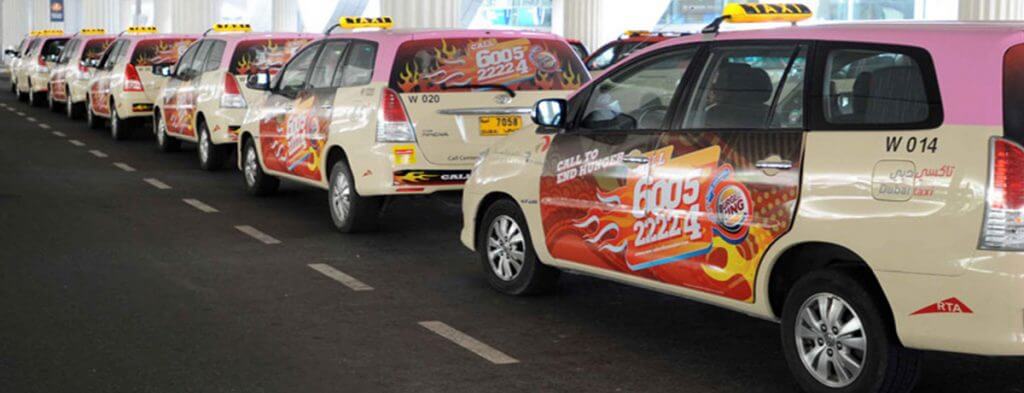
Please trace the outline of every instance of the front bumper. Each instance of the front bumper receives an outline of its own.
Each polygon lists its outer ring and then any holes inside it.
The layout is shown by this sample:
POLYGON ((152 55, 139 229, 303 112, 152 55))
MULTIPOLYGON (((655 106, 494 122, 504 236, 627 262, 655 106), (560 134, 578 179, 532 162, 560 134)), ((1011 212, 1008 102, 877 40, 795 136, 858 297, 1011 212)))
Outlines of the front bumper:
POLYGON ((1024 254, 979 251, 973 260, 963 262, 965 273, 958 276, 940 276, 895 272, 875 272, 889 300, 900 339, 904 345, 911 348, 997 356, 1024 356, 1024 254))

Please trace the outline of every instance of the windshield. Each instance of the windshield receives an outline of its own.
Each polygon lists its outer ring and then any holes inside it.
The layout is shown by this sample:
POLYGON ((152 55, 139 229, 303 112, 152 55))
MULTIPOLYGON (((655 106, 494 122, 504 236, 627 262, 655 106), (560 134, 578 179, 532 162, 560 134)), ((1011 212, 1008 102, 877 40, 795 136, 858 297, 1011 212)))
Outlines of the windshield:
POLYGON ((574 90, 589 80, 589 76, 579 59, 565 41, 551 39, 519 38, 480 38, 414 40, 404 43, 399 49, 391 77, 391 87, 401 92, 432 92, 470 89, 474 87, 500 85, 518 91, 553 90, 574 90))

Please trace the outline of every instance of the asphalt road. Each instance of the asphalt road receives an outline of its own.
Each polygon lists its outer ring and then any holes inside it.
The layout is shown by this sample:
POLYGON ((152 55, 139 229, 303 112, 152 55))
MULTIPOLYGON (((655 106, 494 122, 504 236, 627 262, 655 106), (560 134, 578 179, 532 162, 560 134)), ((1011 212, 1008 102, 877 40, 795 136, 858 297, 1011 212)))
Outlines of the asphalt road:
MULTIPOLYGON (((556 295, 512 299, 487 288, 475 259, 459 242, 460 209, 432 199, 401 200, 392 205, 378 234, 347 236, 331 231, 325 192, 288 183, 278 195, 258 199, 245 194, 238 170, 207 173, 198 169, 193 147, 174 154, 159 154, 151 137, 143 133, 129 141, 113 142, 106 132, 89 130, 84 123, 17 102, 9 92, 0 95, 0 392, 788 392, 796 390, 781 357, 777 325, 732 312, 587 277, 566 275, 556 295), (248 225, 280 243, 267 244, 238 229, 248 225), (459 331, 470 351, 439 333, 459 331)), ((930 353, 918 392, 1024 392, 1024 359, 1001 359, 930 353)))

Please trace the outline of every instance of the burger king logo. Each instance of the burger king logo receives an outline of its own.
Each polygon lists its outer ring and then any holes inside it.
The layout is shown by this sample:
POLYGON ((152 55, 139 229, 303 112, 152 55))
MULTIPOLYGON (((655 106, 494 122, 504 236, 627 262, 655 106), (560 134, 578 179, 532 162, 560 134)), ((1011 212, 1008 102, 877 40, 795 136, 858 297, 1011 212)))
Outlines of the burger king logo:
POLYGON ((713 204, 717 226, 715 232, 727 241, 734 244, 742 242, 747 237, 750 216, 752 211, 751 200, 749 193, 743 185, 735 182, 727 181, 719 184, 715 189, 713 204))

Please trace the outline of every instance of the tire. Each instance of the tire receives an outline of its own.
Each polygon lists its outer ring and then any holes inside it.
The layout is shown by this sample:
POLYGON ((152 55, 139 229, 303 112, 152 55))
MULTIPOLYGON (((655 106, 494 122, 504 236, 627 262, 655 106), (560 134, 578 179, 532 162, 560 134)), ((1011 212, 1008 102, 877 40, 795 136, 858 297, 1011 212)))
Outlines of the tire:
POLYGON ((88 126, 92 129, 101 129, 105 126, 104 119, 96 115, 93 109, 91 102, 91 98, 87 97, 86 106, 86 118, 88 126))
POLYGON ((26 102, 28 101, 28 94, 21 92, 20 87, 20 86, 15 85, 15 92, 19 101, 26 102))
POLYGON ((518 296, 548 293, 555 289, 561 272, 556 268, 542 264, 534 251, 525 218, 516 203, 507 199, 501 199, 488 207, 477 229, 476 247, 484 273, 490 286, 501 293, 518 296), (516 261, 519 261, 519 270, 514 272, 516 261))
POLYGON ((28 88, 28 103, 30 107, 35 107, 39 105, 39 101, 38 94, 33 91, 32 88, 31 83, 29 83, 28 88))
POLYGON ((154 132, 158 150, 162 152, 174 152, 180 150, 181 144, 180 140, 170 136, 167 133, 166 124, 161 113, 159 111, 154 113, 154 132))
POLYGON ((346 161, 342 159, 334 163, 331 168, 328 192, 328 204, 333 224, 338 231, 344 233, 353 233, 374 231, 379 225, 379 219, 382 206, 382 198, 361 196, 355 188, 354 178, 346 161))
POLYGON ((110 133, 112 138, 116 141, 125 140, 130 132, 127 122, 119 117, 116 107, 112 101, 110 107, 110 133))
POLYGON ((200 121, 197 125, 198 140, 197 147, 197 154, 201 169, 208 171, 217 171, 223 167, 227 153, 225 146, 218 146, 213 143, 208 127, 204 121, 200 121))
POLYGON ((243 175, 247 191, 252 195, 257 196, 264 196, 272 194, 279 188, 280 180, 265 173, 262 169, 259 162, 259 156, 254 142, 250 139, 245 142, 243 153, 243 175))
POLYGON ((69 119, 74 120, 80 117, 80 107, 74 103, 71 97, 70 91, 68 90, 66 91, 65 110, 65 114, 69 119))
POLYGON ((903 393, 912 391, 919 373, 920 357, 918 352, 904 347, 898 342, 885 301, 878 292, 865 284, 871 281, 870 273, 849 269, 827 269, 810 273, 798 280, 786 298, 782 319, 782 345, 787 364, 801 388, 810 393, 847 393, 860 392, 903 393), (823 372, 811 371, 825 361, 823 372), (824 318, 818 308, 822 304, 827 311, 824 318), (832 310, 836 310, 836 317, 830 317, 832 310), (849 365, 859 365, 859 370, 849 365))

